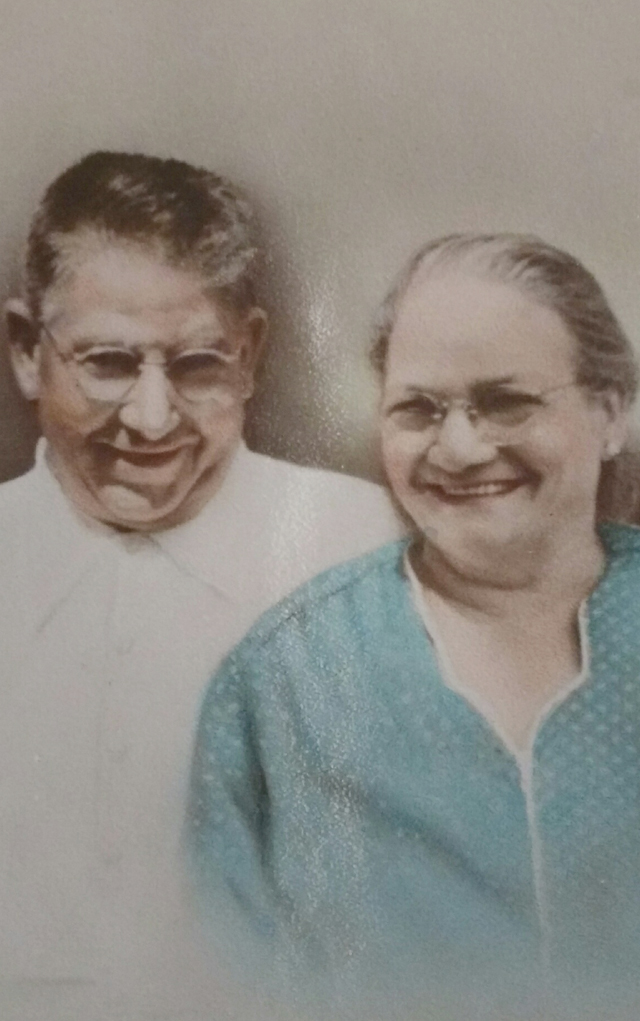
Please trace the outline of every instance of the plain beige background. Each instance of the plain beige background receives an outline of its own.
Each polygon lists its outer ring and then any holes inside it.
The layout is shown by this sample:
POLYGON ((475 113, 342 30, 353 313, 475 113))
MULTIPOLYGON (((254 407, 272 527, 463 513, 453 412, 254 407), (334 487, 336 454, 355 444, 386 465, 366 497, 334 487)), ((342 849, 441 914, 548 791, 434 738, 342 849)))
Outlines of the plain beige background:
MULTIPOLYGON (((364 356, 371 312, 409 250, 430 236, 459 229, 532 230, 582 257, 601 279, 635 342, 640 341, 640 8, 637 0, 114 0, 3 0, 0 39, 1 158, 0 163, 0 289, 3 297, 16 288, 16 266, 30 214, 46 183, 69 163, 95 147, 119 148, 180 157, 222 171, 244 185, 262 213, 270 246, 269 291, 274 320, 262 391, 251 412, 250 438, 256 448, 295 460, 366 474, 377 472, 371 432, 375 387, 364 356)), ((35 430, 1 363, 0 368, 0 480, 22 472, 30 462, 35 430)))

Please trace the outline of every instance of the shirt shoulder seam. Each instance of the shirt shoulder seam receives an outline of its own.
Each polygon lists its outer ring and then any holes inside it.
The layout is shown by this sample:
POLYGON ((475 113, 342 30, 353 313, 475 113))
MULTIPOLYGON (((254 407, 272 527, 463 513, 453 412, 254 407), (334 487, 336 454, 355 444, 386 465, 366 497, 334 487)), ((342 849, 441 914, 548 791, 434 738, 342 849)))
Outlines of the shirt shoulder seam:
POLYGON ((301 613, 313 609, 347 589, 352 588, 373 572, 382 570, 394 563, 401 569, 407 538, 387 543, 371 552, 330 568, 304 584, 265 613, 230 654, 227 661, 229 668, 236 669, 246 657, 269 642, 275 634, 301 613))

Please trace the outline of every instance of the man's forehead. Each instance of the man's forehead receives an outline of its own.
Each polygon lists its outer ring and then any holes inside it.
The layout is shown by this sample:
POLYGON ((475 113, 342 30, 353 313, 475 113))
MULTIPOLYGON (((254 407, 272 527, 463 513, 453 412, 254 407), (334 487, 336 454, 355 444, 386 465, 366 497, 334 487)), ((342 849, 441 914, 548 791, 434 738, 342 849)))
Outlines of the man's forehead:
POLYGON ((152 239, 140 241, 116 237, 94 229, 83 228, 67 235, 56 235, 52 240, 58 252, 56 278, 43 296, 43 306, 53 303, 68 305, 72 302, 82 302, 92 306, 102 304, 121 307, 145 305, 160 305, 173 300, 175 294, 196 296, 207 291, 208 280, 186 259, 184 265, 177 265, 168 258, 160 243, 152 239))
POLYGON ((114 334, 123 338, 142 339, 156 327, 175 332, 180 337, 201 331, 222 331, 226 314, 208 291, 204 278, 196 271, 171 265, 156 251, 147 247, 112 241, 79 237, 77 248, 68 247, 65 260, 55 282, 42 297, 42 318, 52 328, 61 328, 75 336, 114 334))
POLYGON ((64 309, 59 305, 47 321, 51 329, 64 328, 65 338, 71 343, 92 344, 110 342, 128 345, 143 345, 166 339, 173 343, 220 342, 225 338, 227 332, 214 308, 197 310, 182 317, 174 317, 175 325, 153 321, 140 317, 103 309, 98 309, 78 317, 66 315, 64 309), (167 329, 171 335, 166 337, 167 329))

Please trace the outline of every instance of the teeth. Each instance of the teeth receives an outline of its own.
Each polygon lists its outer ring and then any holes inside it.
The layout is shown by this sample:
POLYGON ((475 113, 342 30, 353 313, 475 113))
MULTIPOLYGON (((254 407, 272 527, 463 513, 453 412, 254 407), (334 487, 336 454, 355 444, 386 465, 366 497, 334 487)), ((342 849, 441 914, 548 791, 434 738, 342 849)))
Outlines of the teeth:
POLYGON ((439 486, 445 494, 451 496, 478 496, 493 495, 505 492, 512 487, 513 482, 498 482, 494 483, 487 483, 474 486, 459 487, 439 486))

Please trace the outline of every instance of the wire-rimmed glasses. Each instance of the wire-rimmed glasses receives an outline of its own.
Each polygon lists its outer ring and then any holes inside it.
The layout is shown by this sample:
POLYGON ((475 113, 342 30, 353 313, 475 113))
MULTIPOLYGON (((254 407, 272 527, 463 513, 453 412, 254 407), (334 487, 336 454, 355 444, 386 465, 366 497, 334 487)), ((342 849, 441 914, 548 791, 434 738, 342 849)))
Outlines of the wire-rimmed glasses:
POLYGON ((435 440, 451 410, 458 409, 463 412, 481 440, 495 444, 507 443, 517 438, 534 425, 537 418, 552 402, 553 397, 580 385, 573 381, 534 392, 502 388, 489 388, 480 391, 473 400, 462 398, 442 398, 424 391, 418 391, 394 403, 387 413, 402 429, 420 432, 429 442, 435 440))
POLYGON ((144 354, 115 344, 101 343, 90 346, 86 350, 64 353, 50 330, 41 322, 41 328, 51 343, 58 357, 72 368, 76 380, 85 395, 92 400, 106 403, 123 404, 136 384, 144 367, 150 365, 161 367, 174 393, 189 403, 203 403, 216 398, 219 392, 229 382, 229 370, 239 362, 240 352, 229 353, 217 347, 203 347, 185 350, 168 359, 151 352, 144 354))

